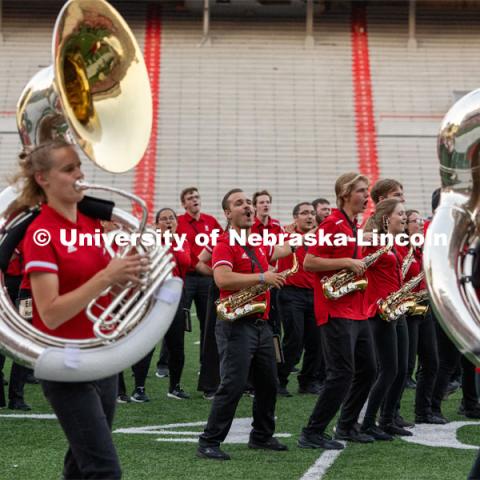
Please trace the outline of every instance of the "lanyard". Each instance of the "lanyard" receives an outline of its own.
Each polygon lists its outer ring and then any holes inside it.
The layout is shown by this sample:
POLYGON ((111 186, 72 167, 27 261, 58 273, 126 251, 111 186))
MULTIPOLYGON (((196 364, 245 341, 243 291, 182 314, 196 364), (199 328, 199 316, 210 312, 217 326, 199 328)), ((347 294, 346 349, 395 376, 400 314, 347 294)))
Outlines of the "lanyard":
POLYGON ((264 273, 265 271, 258 259, 254 251, 247 246, 242 245, 242 247, 245 252, 248 256, 250 258, 251 262, 252 273, 254 273, 255 268, 255 264, 258 267, 261 273, 264 273))
POLYGON ((343 214, 352 230, 352 232, 355 238, 355 247, 353 255, 353 259, 357 258, 357 251, 358 247, 357 242, 357 225, 353 222, 350 219, 346 213, 343 209, 340 209, 340 212, 343 214))

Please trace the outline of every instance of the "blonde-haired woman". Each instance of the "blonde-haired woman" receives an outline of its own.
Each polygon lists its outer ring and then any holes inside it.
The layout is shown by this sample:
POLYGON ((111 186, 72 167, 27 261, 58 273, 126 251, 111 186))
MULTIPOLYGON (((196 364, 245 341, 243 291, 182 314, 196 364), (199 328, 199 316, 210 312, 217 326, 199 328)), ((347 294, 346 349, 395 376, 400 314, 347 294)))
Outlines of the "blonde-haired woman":
MULTIPOLYGON (((19 160, 21 171, 16 179, 21 181, 21 192, 15 208, 29 207, 41 201, 41 212, 30 225, 24 238, 25 277, 23 286, 31 289, 33 301, 33 325, 41 331, 54 336, 72 339, 82 339, 93 337, 93 328, 85 313, 85 307, 107 287, 114 284, 139 281, 139 274, 146 268, 144 259, 137 255, 121 259, 111 259, 103 247, 76 245, 72 248, 63 245, 60 238, 60 229, 75 230, 92 234, 101 227, 100 221, 82 214, 77 207, 84 194, 74 186, 77 180, 83 179, 80 160, 74 147, 62 140, 54 140, 22 153, 19 160), (49 233, 50 242, 42 247, 34 232, 41 229, 49 233)), ((121 478, 121 470, 111 433, 116 397, 116 375, 96 381, 72 383, 41 381, 43 391, 58 418, 69 443, 69 448, 65 456, 63 475, 65 479, 79 478, 116 479, 121 478)))

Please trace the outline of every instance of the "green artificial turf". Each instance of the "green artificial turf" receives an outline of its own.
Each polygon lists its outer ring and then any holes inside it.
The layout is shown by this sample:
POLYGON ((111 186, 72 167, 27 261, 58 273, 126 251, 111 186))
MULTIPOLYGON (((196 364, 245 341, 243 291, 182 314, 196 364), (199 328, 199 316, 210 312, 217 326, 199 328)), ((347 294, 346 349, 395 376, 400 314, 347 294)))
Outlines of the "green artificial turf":
MULTIPOLYGON (((155 440, 166 435, 114 433, 114 438, 121 461, 125 479, 138 480, 156 479, 169 480, 215 479, 242 480, 284 480, 299 479, 315 462, 322 450, 302 450, 296 447, 296 440, 314 405, 316 397, 309 395, 297 395, 296 377, 292 375, 289 388, 295 394, 293 398, 279 398, 277 405, 277 432, 293 434, 290 438, 280 439, 290 447, 288 452, 250 451, 245 444, 228 444, 223 447, 232 457, 231 462, 215 462, 195 458, 196 443, 166 443, 155 440)), ((370 445, 349 444, 336 460, 323 479, 328 480, 401 480, 458 480, 466 477, 477 451, 422 446, 397 439, 392 442, 380 442, 370 445)), ((48 480, 60 478, 66 442, 57 421, 0 417, 0 480, 44 479, 48 480)), ((156 350, 145 389, 152 400, 144 404, 126 404, 118 405, 114 429, 203 421, 207 419, 211 403, 203 399, 196 390, 198 375, 198 322, 193 318, 194 332, 186 334, 186 364, 182 385, 192 396, 192 400, 182 401, 166 398, 168 379, 159 379, 154 376, 154 364, 159 355, 156 350)), ((25 399, 33 408, 32 413, 52 413, 38 385, 27 385, 25 399)), ((465 426, 458 430, 458 440, 474 445, 480 444, 478 426, 465 426)), ((444 404, 444 414, 452 420, 467 420, 456 413, 461 393, 455 393, 444 404)), ((402 414, 409 420, 413 419, 413 392, 407 389, 402 402, 402 414)), ((244 396, 237 411, 237 418, 251 417, 252 399, 244 396)), ((132 376, 129 370, 124 373, 129 393, 132 389, 132 376)), ((196 432, 202 431, 200 426, 180 428, 196 432)), ((0 411, 1 415, 18 413, 6 409, 0 411)), ((9 373, 9 361, 3 370, 9 373)))

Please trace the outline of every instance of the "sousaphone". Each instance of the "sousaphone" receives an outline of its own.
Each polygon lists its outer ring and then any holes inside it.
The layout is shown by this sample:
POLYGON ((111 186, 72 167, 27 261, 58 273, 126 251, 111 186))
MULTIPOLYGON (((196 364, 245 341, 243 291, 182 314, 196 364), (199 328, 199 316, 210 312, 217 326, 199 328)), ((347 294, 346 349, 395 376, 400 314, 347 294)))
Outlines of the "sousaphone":
MULTIPOLYGON (((17 125, 23 145, 33 147, 58 136, 65 138, 82 150, 97 166, 111 173, 127 172, 140 161, 147 147, 151 133, 152 105, 148 76, 141 52, 129 27, 117 11, 104 0, 70 0, 63 7, 56 21, 52 44, 53 64, 37 73, 24 89, 17 107, 17 125)), ((34 369, 36 378, 59 381, 87 381, 105 377, 121 371, 144 357, 162 338, 171 324, 181 296, 182 282, 171 275, 174 264, 172 256, 163 246, 140 244, 135 249, 150 257, 151 267, 140 287, 125 286, 113 299, 109 307, 100 313, 95 299, 87 308, 87 315, 94 324, 95 339, 73 340, 54 337, 39 331, 21 317, 6 293, 4 274, 0 272, 0 349, 19 363, 34 369)), ((105 190, 126 197, 138 205, 142 213, 141 220, 116 207, 96 208, 103 203, 95 199, 87 199, 87 210, 103 217, 120 224, 122 230, 132 233, 154 233, 146 228, 148 214, 145 203, 138 197, 118 189, 81 182, 76 187, 83 189, 105 190)), ((0 246, 3 257, 9 256, 37 211, 36 207, 8 218, 0 213, 0 246)), ((16 191, 10 186, 0 194, 0 212, 6 212, 16 198, 16 191)), ((126 249, 116 254, 127 255, 132 250, 126 249)))

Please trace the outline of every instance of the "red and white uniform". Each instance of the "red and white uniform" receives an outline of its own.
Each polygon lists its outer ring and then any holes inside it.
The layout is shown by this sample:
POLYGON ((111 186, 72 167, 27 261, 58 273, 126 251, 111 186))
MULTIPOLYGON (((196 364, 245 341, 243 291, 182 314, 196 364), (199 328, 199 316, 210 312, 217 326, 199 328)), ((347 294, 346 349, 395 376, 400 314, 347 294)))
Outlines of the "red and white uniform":
MULTIPOLYGON (((30 288, 28 277, 32 272, 43 272, 58 275, 59 295, 63 295, 74 290, 84 284, 98 272, 107 266, 111 258, 104 247, 98 246, 82 246, 78 243, 70 247, 62 244, 60 240, 60 229, 66 229, 69 239, 70 229, 76 229, 78 234, 87 233, 93 234, 103 230, 99 221, 77 212, 77 222, 74 224, 46 204, 41 207, 41 212, 28 228, 24 240, 23 248, 25 267, 25 276, 21 288, 30 288), (34 233, 40 229, 46 230, 50 235, 50 242, 44 246, 38 246, 34 240, 34 233)), ((49 329, 43 322, 38 313, 34 299, 33 302, 33 325, 40 330, 54 336, 73 339, 93 338, 93 324, 82 311, 54 330, 49 329)), ((101 296, 100 301, 107 303, 110 298, 101 296)))
MULTIPOLYGON (((365 299, 369 317, 374 317, 378 310, 377 300, 386 299, 390 294, 395 292, 400 289, 403 283, 401 269, 404 255, 404 251, 401 247, 395 246, 394 248, 380 256, 366 271, 366 277, 368 280, 368 285, 366 291, 365 299)), ((364 257, 373 253, 383 247, 373 246, 364 247, 363 252, 364 257)))
POLYGON ((198 262, 198 257, 204 247, 197 244, 196 239, 197 234, 204 233, 210 235, 215 230, 222 232, 223 230, 216 218, 207 214, 201 213, 199 219, 197 220, 191 216, 187 211, 186 213, 177 217, 177 235, 185 234, 190 247, 191 259, 191 263, 189 271, 194 271, 195 267, 198 262))
MULTIPOLYGON (((252 261, 245 251, 243 247, 237 244, 233 245, 229 245, 229 234, 226 232, 219 237, 217 245, 214 247, 212 260, 213 270, 221 266, 229 266, 233 272, 246 274, 257 273, 262 273, 256 263, 252 261)), ((257 258, 264 271, 268 271, 268 266, 274 250, 274 246, 250 246, 249 248, 254 251, 257 258)), ((270 308, 270 291, 265 294, 257 297, 255 301, 260 301, 267 300, 267 308, 261 318, 267 320, 270 308)), ((235 291, 224 290, 220 289, 220 299, 227 297, 235 291)))
MULTIPOLYGON (((304 260, 309 248, 303 245, 296 248, 296 254, 299 268, 297 272, 286 278, 285 286, 292 286, 307 289, 313 289, 315 281, 315 273, 311 272, 306 272, 303 267, 304 260)), ((292 255, 278 259, 278 272, 283 272, 283 271, 291 268, 293 264, 293 255, 292 255)), ((295 229, 295 233, 301 234, 302 233, 295 229)))
MULTIPOLYGON (((319 326, 328 322, 328 316, 335 318, 343 318, 353 320, 366 320, 368 317, 364 304, 364 292, 360 291, 352 292, 336 300, 328 300, 323 293, 321 280, 338 272, 338 271, 321 271, 315 273, 314 290, 314 305, 316 321, 319 326)), ((334 235, 341 234, 353 239, 344 246, 329 245, 326 241, 324 245, 318 244, 309 248, 308 253, 318 257, 327 258, 350 258, 363 259, 361 248, 356 244, 356 240, 353 229, 347 217, 339 209, 333 209, 332 213, 321 223, 319 229, 323 230, 325 236, 332 234, 331 240, 333 244, 334 235)))

